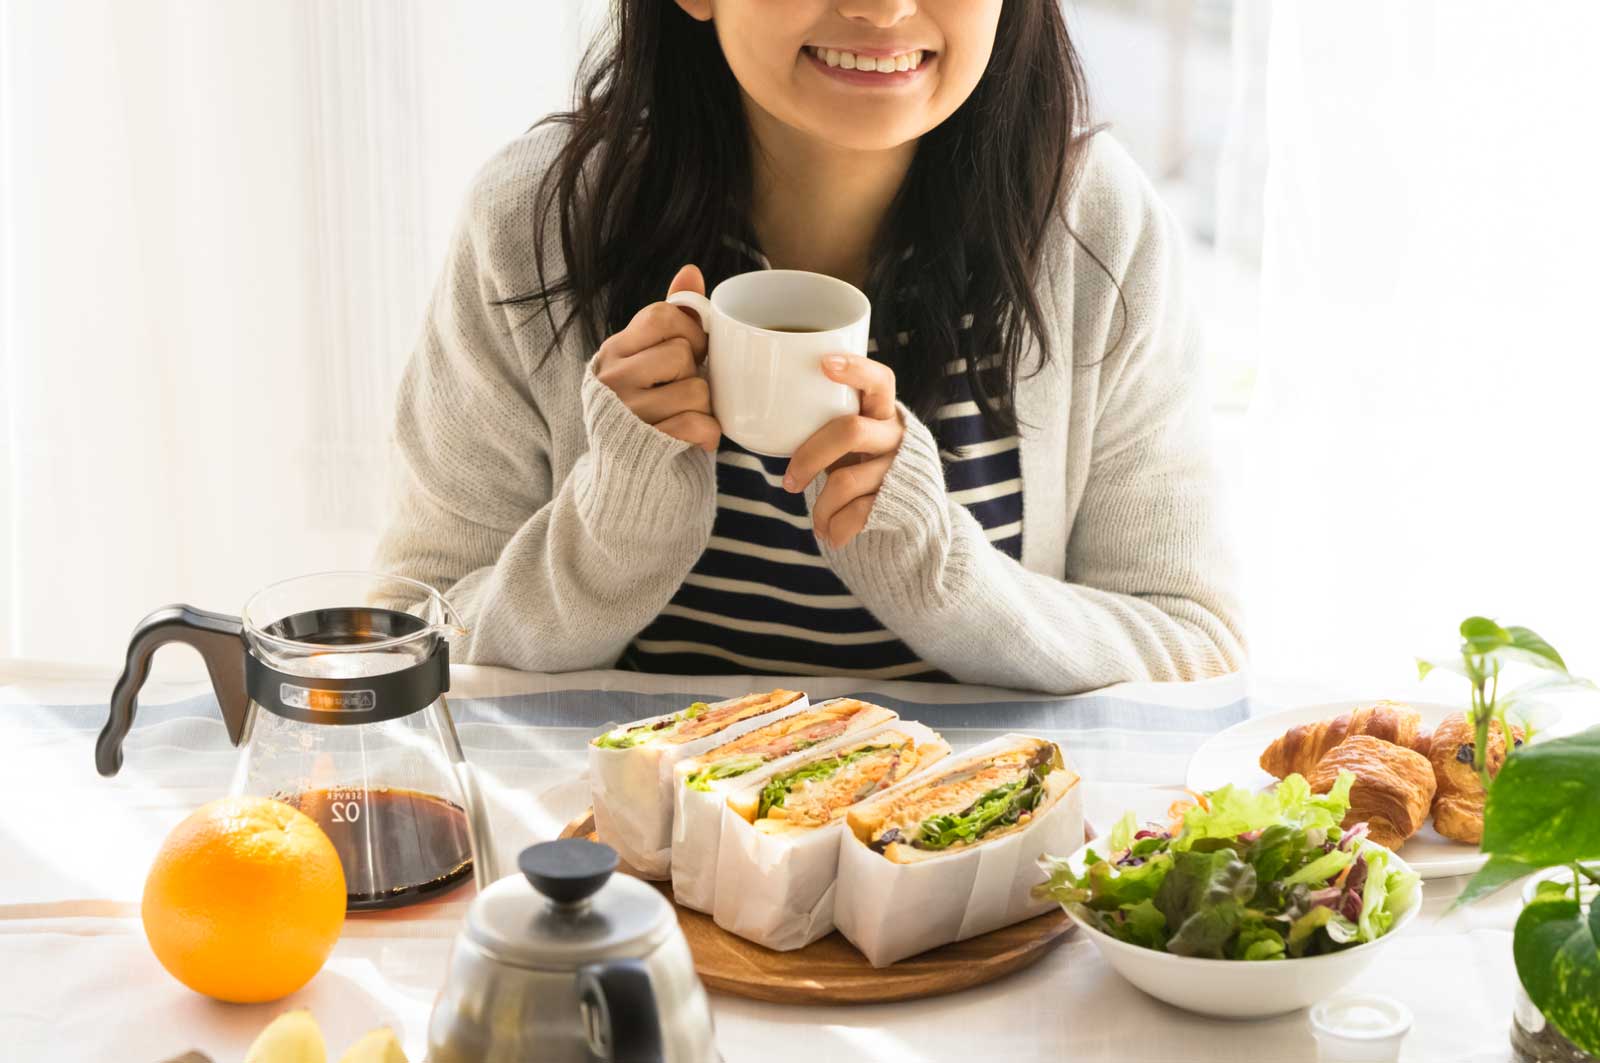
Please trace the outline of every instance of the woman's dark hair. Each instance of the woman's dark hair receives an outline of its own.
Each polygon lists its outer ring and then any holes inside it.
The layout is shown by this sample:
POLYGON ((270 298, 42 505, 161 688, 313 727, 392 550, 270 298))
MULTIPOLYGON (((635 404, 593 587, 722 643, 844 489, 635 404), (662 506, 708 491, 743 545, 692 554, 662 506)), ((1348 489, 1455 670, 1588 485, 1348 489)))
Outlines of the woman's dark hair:
MULTIPOLYGON (((867 287, 879 357, 896 371, 899 396, 925 422, 946 398, 946 362, 965 355, 970 388, 992 429, 1004 435, 1018 430, 1013 392, 1030 333, 1048 360, 1044 311, 1033 287, 1052 215, 1065 204, 1086 148, 1086 84, 1057 0, 1009 0, 1003 5, 990 63, 973 93, 950 118, 922 138, 910 171, 874 242, 867 287), (899 331, 915 337, 904 352, 894 340, 899 331), (971 313, 972 327, 961 342, 961 317, 971 313)), ((536 306, 548 315, 557 340, 576 324, 592 350, 644 306, 662 298, 675 271, 687 261, 701 266, 709 285, 749 268, 749 259, 728 238, 751 241, 752 169, 750 141, 739 89, 710 23, 697 22, 668 0, 615 0, 614 34, 594 45, 584 59, 575 108, 543 120, 570 128, 570 134, 543 180, 536 199, 538 289, 505 301, 536 306), (553 209, 558 217, 564 275, 548 277, 543 224, 553 209)))

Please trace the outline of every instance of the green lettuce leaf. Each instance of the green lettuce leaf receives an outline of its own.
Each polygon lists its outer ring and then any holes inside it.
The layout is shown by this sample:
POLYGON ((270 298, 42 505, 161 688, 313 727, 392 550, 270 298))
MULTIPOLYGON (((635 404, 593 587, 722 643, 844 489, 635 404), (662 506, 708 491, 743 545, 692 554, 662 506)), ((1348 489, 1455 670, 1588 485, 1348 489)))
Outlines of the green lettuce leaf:
POLYGON ((1064 904, 1077 903, 1101 912, 1131 909, 1153 898, 1172 865, 1172 854, 1160 853, 1135 866, 1116 867, 1093 849, 1088 849, 1083 858, 1084 868, 1081 874, 1074 871, 1068 859, 1062 857, 1044 856, 1037 862, 1047 875, 1046 881, 1034 890, 1037 895, 1050 897, 1064 904))
POLYGON ((1308 847, 1304 831, 1282 824, 1275 824, 1264 830, 1256 841, 1247 845, 1240 855, 1256 868, 1258 883, 1271 883, 1281 878, 1289 867, 1304 862, 1303 854, 1308 847))
POLYGON ((1227 900, 1195 910, 1167 941, 1167 951, 1173 954, 1200 958, 1227 959, 1226 945, 1237 934, 1245 913, 1245 907, 1237 901, 1227 900))
POLYGON ((648 727, 637 727, 622 731, 612 731, 598 737, 592 742, 596 747, 619 750, 633 748, 649 740, 655 732, 648 727))
POLYGON ((1165 948, 1168 936, 1166 917, 1149 898, 1121 909, 1124 919, 1118 937, 1127 942, 1158 950, 1165 948))
POLYGON ((1320 855, 1281 881, 1286 887, 1301 884, 1321 886, 1326 883, 1346 867, 1354 863, 1356 857, 1354 853, 1337 849, 1320 855))
POLYGON ((1172 935, 1167 944, 1168 951, 1182 955, 1216 958, 1225 958, 1224 947, 1237 931, 1245 915, 1245 902, 1254 894, 1256 887, 1256 870, 1229 848, 1207 853, 1181 851, 1175 854, 1172 869, 1165 877, 1154 899, 1155 906, 1163 912, 1172 935))
POLYGON ((720 760, 691 773, 686 780, 686 786, 699 791, 709 791, 713 783, 718 781, 742 776, 758 769, 765 763, 765 758, 755 754, 750 754, 720 760))
POLYGON ((1261 912, 1251 911, 1245 916, 1232 949, 1232 959, 1257 961, 1283 958, 1286 952, 1286 942, 1281 929, 1284 920, 1271 920, 1261 912))
POLYGON ((1317 906, 1292 921, 1287 943, 1288 954, 1292 957, 1321 954, 1333 950, 1328 946, 1337 946, 1355 941, 1359 935, 1357 926, 1329 907, 1317 906), (1326 931, 1324 935, 1317 935, 1318 930, 1326 931))
POLYGON ((1319 906, 1310 909, 1291 923, 1287 944, 1290 954, 1297 957, 1305 954, 1309 942, 1316 931, 1328 925, 1330 921, 1339 916, 1331 907, 1319 906))
POLYGON ((916 836, 911 843, 915 848, 926 850, 944 850, 958 843, 971 843, 991 831, 1017 822, 1023 814, 1035 810, 1044 793, 1043 779, 1050 769, 1048 764, 1040 764, 1031 769, 1027 777, 995 788, 983 794, 967 807, 958 812, 930 817, 920 824, 916 836))
POLYGON ((1385 890, 1386 896, 1380 910, 1388 913, 1390 920, 1379 934, 1386 933, 1393 922, 1410 910, 1416 900, 1416 888, 1422 879, 1418 873, 1408 870, 1391 869, 1386 876, 1385 890))
POLYGON ((1363 885, 1361 913, 1357 922, 1360 941, 1373 941, 1387 929, 1387 922, 1392 922, 1392 916, 1385 911, 1387 896, 1387 867, 1389 855, 1386 850, 1375 847, 1365 849, 1363 856, 1367 864, 1367 877, 1363 885), (1381 928, 1374 921, 1381 918, 1386 922, 1381 928))
POLYGON ((763 787, 759 803, 757 819, 765 817, 771 808, 783 806, 788 794, 803 783, 830 778, 845 767, 875 753, 892 747, 885 745, 869 745, 846 753, 820 759, 771 777, 763 787))
POLYGON ((1277 824, 1307 830, 1333 830, 1341 822, 1349 806, 1349 792, 1355 778, 1352 773, 1342 771, 1333 789, 1326 795, 1313 794, 1306 780, 1298 774, 1292 774, 1281 781, 1273 791, 1258 793, 1230 785, 1208 794, 1209 810, 1197 806, 1185 812, 1182 833, 1173 848, 1186 849, 1202 838, 1235 838, 1242 834, 1265 830, 1277 824))
POLYGON ((1114 909, 1129 907, 1154 898, 1172 865, 1172 855, 1163 854, 1138 866, 1118 869, 1108 861, 1098 860, 1086 867, 1085 873, 1076 885, 1085 891, 1084 900, 1095 908, 1114 909))
POLYGON ((1134 841, 1134 836, 1138 830, 1138 825, 1134 812, 1130 809, 1121 817, 1113 827, 1108 837, 1109 852, 1115 853, 1130 849, 1134 841))

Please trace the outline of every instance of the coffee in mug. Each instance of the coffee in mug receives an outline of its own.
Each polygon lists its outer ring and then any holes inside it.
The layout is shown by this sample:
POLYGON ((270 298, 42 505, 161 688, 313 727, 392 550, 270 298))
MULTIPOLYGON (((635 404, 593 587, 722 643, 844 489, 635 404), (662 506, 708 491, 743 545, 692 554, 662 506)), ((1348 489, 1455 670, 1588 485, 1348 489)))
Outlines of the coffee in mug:
POLYGON ((708 298, 692 291, 670 294, 668 301, 696 313, 709 338, 707 369, 713 414, 725 435, 745 449, 766 456, 787 457, 822 426, 838 417, 860 413, 858 391, 828 378, 821 369, 821 357, 832 354, 866 355, 871 303, 861 291, 846 282, 821 274, 790 270, 761 270, 734 276, 717 285, 708 298))

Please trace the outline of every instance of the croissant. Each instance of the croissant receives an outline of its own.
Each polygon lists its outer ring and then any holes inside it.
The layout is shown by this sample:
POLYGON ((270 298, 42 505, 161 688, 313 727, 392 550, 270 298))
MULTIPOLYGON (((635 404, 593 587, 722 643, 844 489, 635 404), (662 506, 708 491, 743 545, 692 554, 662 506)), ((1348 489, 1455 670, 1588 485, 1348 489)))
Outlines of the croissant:
MULTIPOLYGON (((1436 830, 1445 838, 1477 845, 1482 840, 1485 791, 1478 773, 1473 768, 1475 732, 1462 712, 1446 717, 1435 729, 1429 756, 1438 787, 1433 809, 1436 830)), ((1506 758, 1506 741, 1503 729, 1497 721, 1490 724, 1489 746, 1486 762, 1490 776, 1497 775, 1506 758)), ((1512 747, 1523 745, 1526 736, 1522 728, 1512 725, 1512 747)))
POLYGON ((1408 705, 1391 701, 1380 701, 1327 720, 1294 727, 1267 747, 1258 760, 1262 769, 1280 779, 1294 773, 1308 775, 1329 751, 1351 736, 1365 735, 1422 752, 1426 750, 1427 737, 1420 731, 1421 713, 1408 705))
POLYGON ((1368 823, 1369 837, 1376 843, 1394 851, 1425 823, 1436 789, 1433 769, 1427 757, 1407 748, 1366 734, 1350 737, 1329 751, 1306 777, 1313 792, 1325 793, 1332 789, 1342 769, 1351 771, 1356 777, 1350 793, 1350 807, 1342 825, 1347 828, 1362 822, 1368 823))

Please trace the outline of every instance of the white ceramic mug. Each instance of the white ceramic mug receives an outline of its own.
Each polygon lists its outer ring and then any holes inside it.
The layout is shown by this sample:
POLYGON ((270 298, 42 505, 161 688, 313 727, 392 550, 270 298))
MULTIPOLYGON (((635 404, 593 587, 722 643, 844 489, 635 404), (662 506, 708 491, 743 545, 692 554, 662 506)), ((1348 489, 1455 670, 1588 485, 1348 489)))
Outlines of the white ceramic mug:
POLYGON ((745 449, 766 456, 787 457, 826 423, 838 417, 860 413, 860 395, 855 389, 828 379, 821 369, 821 357, 830 354, 866 355, 871 303, 861 291, 844 281, 816 273, 788 270, 762 270, 731 277, 716 286, 709 299, 695 292, 674 292, 667 301, 696 312, 709 338, 708 373, 713 413, 725 435, 745 449))

